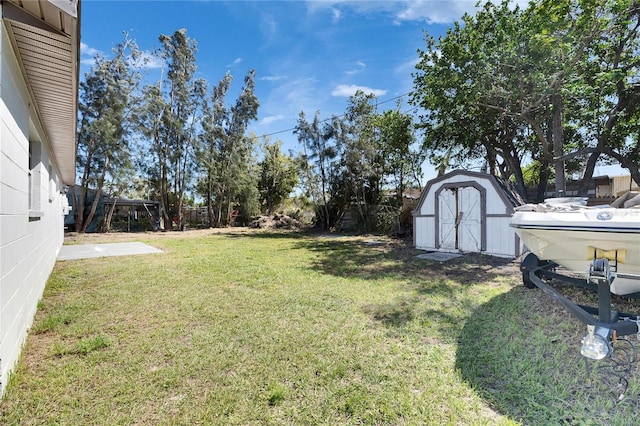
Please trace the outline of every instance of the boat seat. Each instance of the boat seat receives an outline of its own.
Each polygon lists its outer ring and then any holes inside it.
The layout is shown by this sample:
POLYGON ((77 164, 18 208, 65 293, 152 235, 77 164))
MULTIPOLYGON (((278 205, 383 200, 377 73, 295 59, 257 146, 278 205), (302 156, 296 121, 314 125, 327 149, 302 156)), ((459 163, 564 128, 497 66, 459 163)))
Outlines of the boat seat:
POLYGON ((611 207, 620 208, 630 208, 640 206, 640 192, 634 191, 629 191, 611 203, 611 207))

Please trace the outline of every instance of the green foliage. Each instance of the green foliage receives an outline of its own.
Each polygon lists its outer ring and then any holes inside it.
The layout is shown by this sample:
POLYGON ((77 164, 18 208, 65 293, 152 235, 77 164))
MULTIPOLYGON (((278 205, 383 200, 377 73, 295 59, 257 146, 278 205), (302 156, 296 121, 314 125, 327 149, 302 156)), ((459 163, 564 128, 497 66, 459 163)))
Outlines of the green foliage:
POLYGON ((245 225, 249 223, 254 217, 260 214, 261 210, 261 206, 259 200, 258 177, 258 166, 250 168, 242 176, 238 177, 239 183, 238 187, 239 191, 236 197, 236 203, 239 214, 236 222, 245 225))
POLYGON ((396 233, 400 231, 399 222, 400 217, 400 213, 399 209, 391 207, 384 207, 382 208, 378 208, 375 214, 375 218, 374 227, 375 231, 385 234, 392 234, 396 233))
MULTIPOLYGON (((528 188, 534 188, 538 186, 541 182, 541 177, 543 166, 540 162, 533 162, 526 165, 523 169, 523 176, 525 184, 528 188)), ((546 171, 547 174, 552 175, 553 171, 550 167, 547 166, 546 171)))
POLYGON ((258 183, 258 187, 262 209, 268 215, 281 206, 282 203, 289 198, 294 188, 298 182, 298 170, 294 160, 289 156, 283 155, 280 149, 282 142, 276 141, 273 145, 266 141, 262 146, 263 154, 263 160, 259 163, 260 171, 260 179, 258 183))
POLYGON ((401 113, 399 108, 378 115, 374 104, 375 96, 358 90, 350 99, 344 117, 334 117, 329 121, 320 122, 317 113, 312 123, 307 122, 304 113, 300 114, 298 125, 295 132, 303 149, 299 162, 304 189, 314 203, 318 222, 323 229, 329 229, 337 225, 348 210, 355 215, 359 228, 369 231, 378 228, 375 208, 382 200, 383 188, 390 184, 394 186, 397 204, 401 205, 403 191, 407 184, 418 182, 422 173, 420 169, 424 159, 423 154, 412 151, 413 137, 413 121, 411 115, 401 113))
POLYGON ((335 117, 332 123, 320 121, 318 111, 314 116, 313 122, 309 123, 304 112, 300 112, 297 125, 294 132, 297 136, 303 150, 299 162, 301 168, 302 184, 306 194, 315 204, 317 222, 323 230, 327 230, 334 226, 337 220, 336 216, 330 214, 331 190, 331 181, 336 182, 336 165, 339 161, 335 144, 332 140, 334 133, 334 123, 338 126, 339 120, 335 117))
POLYGON ((205 80, 195 79, 197 43, 186 35, 186 29, 176 30, 171 36, 162 34, 159 38, 161 45, 158 54, 167 67, 166 79, 160 84, 146 87, 151 96, 146 99, 146 103, 143 108, 147 123, 142 123, 142 131, 153 138, 152 150, 153 166, 159 173, 157 184, 165 222, 170 225, 176 218, 178 229, 183 226, 182 210, 186 193, 194 183, 195 159, 198 128, 207 87, 205 80))
POLYGON ((413 152, 412 147, 415 140, 413 119, 411 115, 400 111, 400 103, 395 110, 387 110, 373 118, 373 124, 380 137, 382 170, 386 181, 394 186, 398 203, 402 203, 402 194, 406 187, 420 182, 422 175, 421 166, 425 159, 424 155, 420 152, 413 152))
POLYGON ((225 99, 233 77, 228 72, 213 90, 209 101, 205 104, 200 143, 199 164, 204 173, 200 180, 198 190, 203 197, 207 206, 210 225, 218 227, 230 224, 231 213, 235 205, 240 204, 243 216, 247 220, 259 211, 259 205, 254 153, 258 138, 245 135, 248 124, 257 118, 259 103, 255 94, 255 70, 250 70, 244 80, 244 85, 233 107, 226 107, 225 99))
POLYGON ((557 188, 564 188, 565 175, 584 170, 583 192, 601 156, 613 158, 640 178, 637 163, 639 157, 635 77, 637 73, 639 16, 632 1, 593 2, 589 0, 535 1, 524 10, 505 1, 500 4, 487 2, 475 16, 467 15, 438 40, 426 34, 426 49, 420 50, 411 102, 424 110, 418 127, 424 132, 423 147, 428 157, 446 158, 454 165, 463 165, 465 161, 487 162, 490 172, 513 180, 524 195, 525 179, 521 172, 522 159, 529 158, 553 169, 557 188))
POLYGON ((78 172, 79 183, 74 193, 74 213, 76 224, 76 231, 85 232, 92 222, 104 189, 108 189, 113 197, 125 191, 133 173, 131 153, 134 147, 130 145, 131 115, 137 101, 135 96, 140 82, 140 74, 131 64, 138 59, 140 54, 136 43, 125 34, 125 40, 117 45, 113 50, 113 58, 109 59, 101 55, 95 56, 95 63, 80 83, 79 102, 78 106, 80 117, 76 147, 76 165, 78 172), (93 201, 89 203, 88 198, 90 190, 94 192, 93 201))

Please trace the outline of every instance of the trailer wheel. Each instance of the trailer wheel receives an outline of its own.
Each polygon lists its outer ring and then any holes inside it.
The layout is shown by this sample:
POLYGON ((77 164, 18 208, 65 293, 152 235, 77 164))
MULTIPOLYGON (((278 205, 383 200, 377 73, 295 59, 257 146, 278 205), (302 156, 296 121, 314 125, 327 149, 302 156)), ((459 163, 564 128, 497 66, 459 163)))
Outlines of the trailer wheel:
POLYGON ((537 288, 536 287, 536 286, 530 278, 528 272, 523 272, 522 274, 522 278, 523 284, 526 288, 531 289, 537 288))
POLYGON ((522 277, 523 285, 527 288, 532 289, 537 287, 530 277, 530 270, 535 269, 541 264, 540 259, 534 254, 529 252, 523 257, 520 268, 522 272, 522 277))

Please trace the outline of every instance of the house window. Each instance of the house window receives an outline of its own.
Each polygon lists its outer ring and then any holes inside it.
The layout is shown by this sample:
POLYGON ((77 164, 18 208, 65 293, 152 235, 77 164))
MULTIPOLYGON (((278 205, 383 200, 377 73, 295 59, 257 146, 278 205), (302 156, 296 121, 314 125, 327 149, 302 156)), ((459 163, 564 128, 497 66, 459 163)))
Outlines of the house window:
POLYGON ((35 141, 30 141, 29 144, 29 216, 30 220, 37 220, 43 216, 41 201, 42 162, 42 143, 35 141))

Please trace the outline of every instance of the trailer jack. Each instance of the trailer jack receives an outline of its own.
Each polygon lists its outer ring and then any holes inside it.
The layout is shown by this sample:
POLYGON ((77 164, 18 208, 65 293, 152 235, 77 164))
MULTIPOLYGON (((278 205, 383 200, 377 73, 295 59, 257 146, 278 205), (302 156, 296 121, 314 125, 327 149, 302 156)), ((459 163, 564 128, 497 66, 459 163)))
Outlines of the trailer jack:
MULTIPOLYGON (((571 314, 587 326, 587 333, 582 340, 581 354, 586 358, 597 360, 610 356, 613 350, 612 342, 619 337, 635 334, 640 338, 640 320, 636 315, 625 314, 612 310, 610 285, 616 277, 616 272, 610 268, 607 258, 599 258, 593 260, 586 280, 555 273, 555 268, 559 265, 549 261, 542 261, 532 253, 528 253, 523 259, 520 267, 523 274, 524 285, 530 288, 536 286, 559 303, 571 314), (566 283, 597 291, 598 297, 598 308, 576 304, 544 281, 544 279, 557 279, 566 283)), ((640 293, 635 293, 626 297, 640 298, 640 293)))

